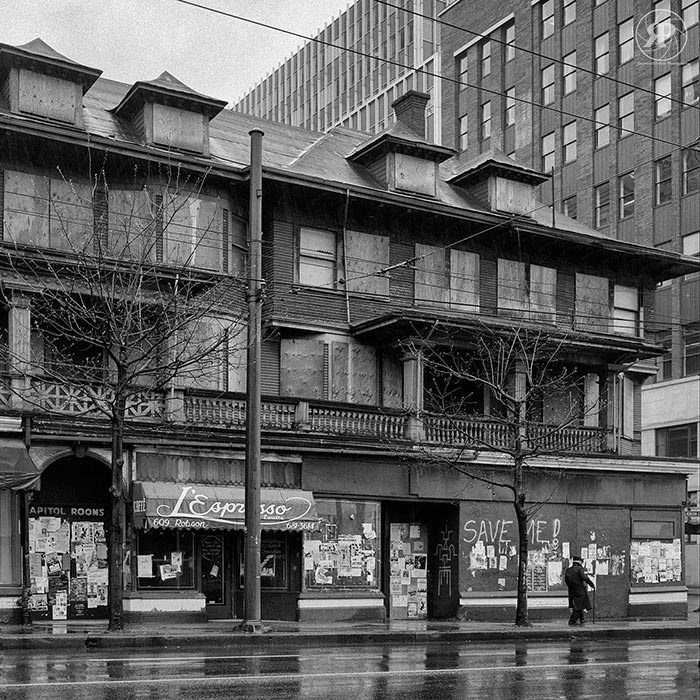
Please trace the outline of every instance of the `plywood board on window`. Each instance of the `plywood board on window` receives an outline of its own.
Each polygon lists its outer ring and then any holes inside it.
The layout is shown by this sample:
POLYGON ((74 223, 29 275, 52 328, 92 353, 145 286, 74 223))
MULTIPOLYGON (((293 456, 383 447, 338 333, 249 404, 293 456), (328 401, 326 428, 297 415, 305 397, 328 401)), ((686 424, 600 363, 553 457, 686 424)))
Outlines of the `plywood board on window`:
POLYGON ((422 303, 428 302, 440 305, 446 305, 449 297, 448 281, 446 265, 446 253, 445 248, 423 244, 415 244, 415 301, 422 303))
POLYGON ((556 297, 557 273, 555 269, 532 264, 530 267, 530 287, 529 291, 530 311, 530 319, 548 323, 554 323, 556 319, 556 297))
POLYGON ((18 106, 20 111, 47 118, 73 124, 76 122, 76 107, 78 96, 78 87, 73 83, 64 79, 25 69, 19 69, 19 75, 18 106))
POLYGON ((350 356, 348 343, 342 342, 331 342, 331 366, 330 389, 330 400, 345 402, 348 401, 349 367, 350 356))
POLYGON ((321 399, 323 388, 324 360, 324 344, 322 340, 311 338, 286 338, 281 340, 280 353, 280 395, 300 398, 321 399))
POLYGON ((52 179, 50 185, 51 195, 50 216, 50 244, 52 248, 80 252, 90 252, 93 240, 94 220, 92 201, 92 189, 90 185, 59 179, 52 179))
POLYGON ((453 249, 450 252, 450 305, 456 310, 471 313, 479 311, 479 254, 453 249))
POLYGON ((49 243, 49 199, 50 189, 49 178, 28 173, 6 170, 4 174, 4 239, 19 243, 48 247, 49 243))
POLYGON ((146 259, 155 259, 155 241, 147 236, 148 232, 155 232, 154 224, 157 208, 155 203, 144 189, 110 189, 108 197, 108 244, 110 252, 114 257, 140 259, 144 254, 146 259))
POLYGON ((403 372, 401 363, 399 359, 395 354, 384 352, 382 355, 382 386, 383 398, 382 405, 388 408, 401 408, 403 403, 403 372))
POLYGON ((354 344, 350 346, 351 368, 351 377, 350 400, 356 403, 373 405, 377 403, 377 361, 375 348, 364 345, 354 344))
POLYGON ((608 332, 610 312, 609 283, 608 278, 580 273, 576 273, 576 300, 575 304, 576 314, 576 329, 581 330, 586 330, 594 332, 608 332))
POLYGON ((525 263, 498 258, 498 306, 499 314, 510 316, 516 316, 521 317, 529 311, 529 301, 527 283, 527 268, 525 263))
POLYGON ((389 265, 389 238, 359 231, 347 231, 346 236, 346 285, 347 291, 389 296, 389 273, 379 274, 383 269, 389 265))

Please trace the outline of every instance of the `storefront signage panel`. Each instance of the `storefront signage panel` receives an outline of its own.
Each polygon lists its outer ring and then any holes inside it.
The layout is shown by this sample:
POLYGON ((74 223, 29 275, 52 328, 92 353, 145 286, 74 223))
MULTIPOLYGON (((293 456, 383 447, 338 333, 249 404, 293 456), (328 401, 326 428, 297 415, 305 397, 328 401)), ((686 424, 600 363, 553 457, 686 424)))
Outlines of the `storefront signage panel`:
MULTIPOLYGON (((245 524, 245 491, 239 488, 189 484, 176 484, 160 482, 136 482, 134 486, 133 512, 135 526, 140 527, 183 529, 242 529, 245 524)), ((306 491, 279 489, 261 489, 260 519, 262 529, 289 530, 315 530, 319 521, 312 494, 306 491)))

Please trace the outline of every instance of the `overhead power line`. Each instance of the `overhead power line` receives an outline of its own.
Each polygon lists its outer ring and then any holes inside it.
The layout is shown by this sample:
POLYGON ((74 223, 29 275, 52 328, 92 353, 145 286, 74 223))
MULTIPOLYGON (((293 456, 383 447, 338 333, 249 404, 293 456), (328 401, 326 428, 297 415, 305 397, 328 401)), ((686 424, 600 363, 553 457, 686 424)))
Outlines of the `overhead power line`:
MULTIPOLYGON (((192 0, 175 0, 176 2, 202 10, 207 11, 267 29, 290 35, 308 42, 314 42, 325 46, 411 71, 466 87, 478 89, 483 93, 487 93, 501 97, 505 97, 505 93, 499 90, 488 89, 481 86, 446 77, 434 72, 392 59, 381 57, 351 48, 338 45, 316 37, 310 37, 297 32, 232 13, 202 5, 192 0)), ((634 134, 646 139, 678 148, 684 148, 700 151, 700 148, 690 145, 685 145, 650 134, 600 121, 558 108, 536 102, 518 96, 508 96, 515 101, 526 104, 576 119, 599 125, 606 126, 626 134, 634 134)))

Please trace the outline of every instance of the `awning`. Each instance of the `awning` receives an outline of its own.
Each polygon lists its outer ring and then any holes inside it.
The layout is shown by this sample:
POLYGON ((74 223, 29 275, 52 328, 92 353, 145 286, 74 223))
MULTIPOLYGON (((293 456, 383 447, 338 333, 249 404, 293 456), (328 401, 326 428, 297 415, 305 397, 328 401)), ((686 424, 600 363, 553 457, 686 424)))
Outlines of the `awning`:
MULTIPOLYGON (((144 528, 199 529, 245 529, 245 492, 243 488, 182 483, 156 482, 133 482, 133 520, 135 527, 144 528)), ((319 517, 312 493, 304 490, 261 488, 261 528, 268 530, 314 530, 318 528, 319 517)))
POLYGON ((33 490, 37 487, 41 473, 30 457, 24 444, 20 439, 0 438, 0 489, 27 490, 33 490))

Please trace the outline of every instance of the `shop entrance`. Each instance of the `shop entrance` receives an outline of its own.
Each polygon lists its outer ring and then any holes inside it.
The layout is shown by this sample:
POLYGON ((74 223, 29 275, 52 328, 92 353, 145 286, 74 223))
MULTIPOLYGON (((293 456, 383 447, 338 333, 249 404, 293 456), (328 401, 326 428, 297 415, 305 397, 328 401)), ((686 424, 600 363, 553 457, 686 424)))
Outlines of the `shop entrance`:
POLYGON ((207 619, 227 619, 233 617, 234 601, 233 591, 234 585, 233 561, 237 561, 237 553, 239 545, 239 533, 227 531, 216 531, 212 530, 199 533, 198 549, 200 590, 206 599, 206 611, 207 619))
POLYGON ((88 458, 67 457, 52 464, 42 474, 40 491, 35 493, 27 511, 28 570, 31 589, 30 604, 33 618, 59 620, 108 617, 108 577, 109 557, 107 541, 107 526, 111 512, 108 494, 111 481, 111 470, 100 461, 88 458))
POLYGON ((458 507, 450 504, 425 504, 387 503, 384 507, 384 551, 388 553, 388 561, 385 561, 383 583, 387 604, 387 614, 392 619, 413 618, 440 619, 454 617, 459 604, 458 575, 458 540, 457 535, 458 507))

